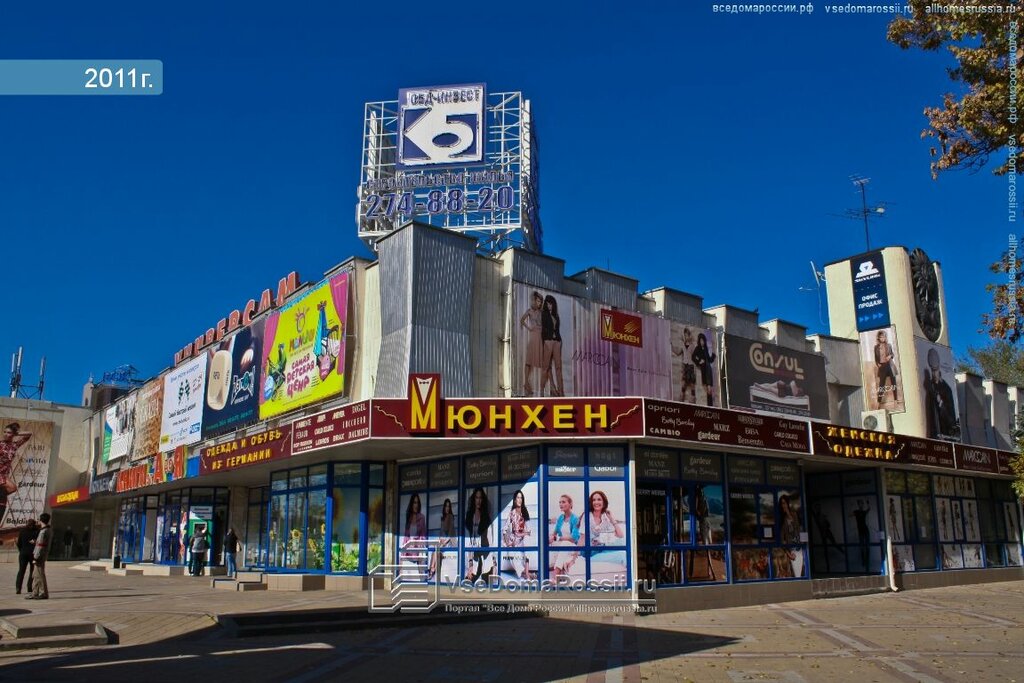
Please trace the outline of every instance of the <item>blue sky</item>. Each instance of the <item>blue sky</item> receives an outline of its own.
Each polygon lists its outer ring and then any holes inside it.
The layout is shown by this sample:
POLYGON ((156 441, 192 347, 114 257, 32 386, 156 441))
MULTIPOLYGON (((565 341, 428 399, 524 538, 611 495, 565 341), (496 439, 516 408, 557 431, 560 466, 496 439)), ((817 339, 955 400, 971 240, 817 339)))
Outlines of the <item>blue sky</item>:
POLYGON ((849 174, 871 176, 869 200, 890 202, 887 217, 873 226, 872 245, 921 246, 943 266, 954 351, 987 341, 977 333, 980 314, 990 308, 988 267, 1007 246, 1006 181, 989 173, 953 172, 931 181, 923 111, 949 89, 946 55, 902 51, 884 41, 888 16, 812 15, 741 15, 712 13, 712 3, 453 3, 316 3, 317 8, 226 2, 221 7, 136 3, 25 3, 0 9, 0 59, 162 59, 165 93, 157 97, 0 97, 0 212, 7 314, 0 328, 0 352, 26 346, 26 379, 34 382, 40 355, 48 356, 47 399, 77 404, 87 377, 129 362, 151 377, 169 365, 176 350, 292 269, 309 281, 350 255, 370 255, 356 236, 354 217, 363 102, 396 98, 399 87, 484 82, 490 91, 521 90, 531 100, 540 141, 542 219, 547 253, 565 259, 569 275, 593 264, 639 279, 642 290, 664 285, 705 296, 706 306, 728 303, 828 332, 819 312, 809 261, 823 264, 864 250, 863 224, 830 215, 860 206, 849 174))

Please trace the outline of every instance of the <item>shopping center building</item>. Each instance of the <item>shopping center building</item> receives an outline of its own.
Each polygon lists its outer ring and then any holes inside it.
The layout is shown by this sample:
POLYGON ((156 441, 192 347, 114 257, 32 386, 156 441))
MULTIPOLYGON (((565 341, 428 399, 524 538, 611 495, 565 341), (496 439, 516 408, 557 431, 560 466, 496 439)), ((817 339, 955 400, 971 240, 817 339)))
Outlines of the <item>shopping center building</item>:
MULTIPOLYGON (((640 293, 637 279, 594 267, 568 276, 562 259, 541 253, 531 161, 524 151, 520 170, 475 178, 495 187, 467 191, 479 204, 500 194, 515 199, 522 243, 488 250, 468 226, 382 219, 364 193, 360 229, 373 245, 376 259, 349 258, 311 283, 293 274, 222 318, 175 353, 172 367, 88 417, 86 443, 91 459, 87 497, 56 509, 88 511, 113 555, 127 562, 183 566, 196 532, 212 537, 211 566, 223 565, 221 538, 233 526, 243 544, 240 565, 272 575, 308 575, 305 586, 358 587, 379 564, 411 566, 444 583, 482 579, 508 588, 546 581, 632 590, 637 580, 656 581, 659 608, 796 599, 824 593, 1022 578, 1021 509, 1010 485, 1019 389, 954 370, 939 263, 895 245, 826 266, 830 334, 807 335, 806 327, 728 305, 707 307, 700 296, 665 287, 640 293)), ((371 186, 364 154, 364 190, 403 188, 395 172, 371 186)), ((413 212, 420 194, 436 191, 417 184, 408 199, 413 212)), ((436 182, 471 182, 448 174, 436 182)))

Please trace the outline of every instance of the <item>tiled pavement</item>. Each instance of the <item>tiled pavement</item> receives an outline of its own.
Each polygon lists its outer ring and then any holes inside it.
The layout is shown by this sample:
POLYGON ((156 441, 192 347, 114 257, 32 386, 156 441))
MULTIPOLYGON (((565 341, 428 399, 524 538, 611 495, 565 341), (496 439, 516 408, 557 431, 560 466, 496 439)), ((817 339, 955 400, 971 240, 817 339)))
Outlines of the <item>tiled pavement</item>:
MULTIPOLYGON (((365 595, 323 592, 295 593, 213 591, 206 580, 183 577, 117 577, 73 571, 51 562, 52 599, 40 604, 7 594, 0 598, 0 614, 21 610, 98 620, 119 634, 120 645, 88 651, 51 651, 0 656, 0 678, 7 680, 60 681, 92 680, 146 682, 226 675, 241 681, 446 681, 665 681, 757 681, 942 682, 1024 681, 1024 581, 640 617, 605 614, 554 614, 545 618, 238 639, 226 638, 209 615, 221 612, 290 610, 365 605, 365 595)), ((7 580, 13 594, 13 572, 0 565, 0 585, 7 580)))

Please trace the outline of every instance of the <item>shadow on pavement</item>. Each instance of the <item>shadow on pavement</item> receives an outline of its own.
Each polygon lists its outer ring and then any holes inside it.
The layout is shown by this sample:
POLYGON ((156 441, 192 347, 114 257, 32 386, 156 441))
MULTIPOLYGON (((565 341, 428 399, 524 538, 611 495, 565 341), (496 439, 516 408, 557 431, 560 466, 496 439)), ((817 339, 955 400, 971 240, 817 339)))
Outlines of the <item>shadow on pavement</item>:
POLYGON ((631 625, 617 625, 609 618, 598 621, 575 621, 550 617, 393 628, 372 628, 328 633, 240 638, 225 637, 219 626, 183 638, 142 645, 59 654, 3 668, 0 679, 43 681, 132 681, 199 680, 215 671, 231 672, 231 679, 299 683, 307 681, 368 680, 518 681, 534 683, 593 673, 718 648, 735 643, 736 639, 689 632, 643 628, 644 649, 638 647, 638 629, 631 625), (412 664, 418 675, 408 677, 412 664))

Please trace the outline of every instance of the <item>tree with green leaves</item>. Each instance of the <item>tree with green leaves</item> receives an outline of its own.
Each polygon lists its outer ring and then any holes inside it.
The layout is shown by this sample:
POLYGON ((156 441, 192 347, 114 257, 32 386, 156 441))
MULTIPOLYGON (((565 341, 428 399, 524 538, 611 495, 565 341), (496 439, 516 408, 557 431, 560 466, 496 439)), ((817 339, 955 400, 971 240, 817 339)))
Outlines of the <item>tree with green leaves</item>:
MULTIPOLYGON (((1011 65, 1015 74, 1019 73, 1020 60, 1024 57, 1020 43, 1016 43, 1013 59, 1010 54, 1011 34, 1016 32, 1016 19, 1024 14, 992 11, 997 8, 1003 10, 1016 4, 1015 0, 997 0, 990 2, 975 0, 959 0, 957 5, 940 5, 946 7, 974 8, 974 11, 932 12, 936 5, 930 0, 908 0, 913 15, 896 17, 888 27, 888 39, 903 49, 917 48, 927 51, 949 50, 955 62, 947 71, 957 90, 943 95, 943 106, 927 106, 923 112, 929 123, 921 136, 933 139, 931 170, 934 179, 943 171, 958 168, 977 170, 986 165, 992 156, 1007 148, 1014 151, 1024 136, 1024 122, 1016 114, 1022 102, 1021 88, 1011 92, 1011 65)), ((994 172, 1001 175, 1013 170, 1009 157, 999 159, 994 172)))
POLYGON ((1024 387, 1024 347, 1009 342, 1005 340, 998 340, 986 347, 969 347, 967 357, 958 361, 957 371, 969 371, 1011 386, 1024 387))

